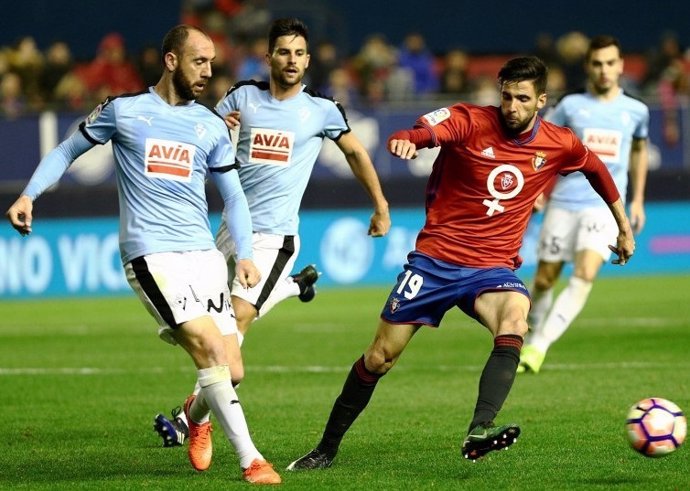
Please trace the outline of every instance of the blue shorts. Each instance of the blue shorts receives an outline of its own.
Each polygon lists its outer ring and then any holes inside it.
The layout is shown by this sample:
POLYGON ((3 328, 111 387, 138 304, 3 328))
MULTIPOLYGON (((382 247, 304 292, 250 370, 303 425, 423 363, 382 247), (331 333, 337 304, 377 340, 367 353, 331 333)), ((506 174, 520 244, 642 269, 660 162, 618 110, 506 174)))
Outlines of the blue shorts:
POLYGON ((528 290, 522 281, 508 268, 473 268, 460 266, 432 258, 414 250, 408 256, 408 261, 391 292, 381 313, 382 319, 393 324, 410 324, 437 327, 447 311, 456 306, 469 316, 478 320, 474 307, 475 299, 484 292, 509 290, 519 292, 530 298, 528 290))

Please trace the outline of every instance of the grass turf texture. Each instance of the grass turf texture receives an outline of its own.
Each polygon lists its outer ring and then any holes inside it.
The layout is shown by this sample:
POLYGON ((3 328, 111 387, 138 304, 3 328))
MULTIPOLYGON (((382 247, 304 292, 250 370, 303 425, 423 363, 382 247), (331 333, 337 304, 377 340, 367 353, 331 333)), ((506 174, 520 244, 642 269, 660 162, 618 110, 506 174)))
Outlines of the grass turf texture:
MULTIPOLYGON (((391 490, 396 489, 545 489, 689 489, 690 455, 687 446, 662 459, 646 459, 629 448, 623 431, 627 410, 637 400, 650 396, 669 398, 690 412, 690 329, 689 277, 673 276, 598 280, 586 308, 559 343, 553 346, 540 375, 520 375, 497 422, 519 422, 524 434, 509 451, 492 453, 475 464, 461 459, 459 450, 475 402, 478 377, 492 345, 486 330, 456 310, 447 315, 440 330, 421 329, 393 371, 382 380, 370 404, 349 432, 331 470, 288 473, 283 468, 315 446, 351 363, 363 352, 373 334, 387 288, 320 291, 315 301, 305 306, 295 299, 283 303, 251 329, 244 347, 246 377, 238 391, 257 446, 282 475, 285 489, 391 490)), ((158 340, 151 319, 133 295, 125 298, 11 302, 0 302, 0 418, 3 430, 0 440, 0 488, 31 489, 246 489, 233 451, 216 424, 214 461, 209 471, 197 474, 188 463, 185 448, 165 449, 152 429, 152 416, 181 403, 194 384, 194 371, 185 353, 158 340)))

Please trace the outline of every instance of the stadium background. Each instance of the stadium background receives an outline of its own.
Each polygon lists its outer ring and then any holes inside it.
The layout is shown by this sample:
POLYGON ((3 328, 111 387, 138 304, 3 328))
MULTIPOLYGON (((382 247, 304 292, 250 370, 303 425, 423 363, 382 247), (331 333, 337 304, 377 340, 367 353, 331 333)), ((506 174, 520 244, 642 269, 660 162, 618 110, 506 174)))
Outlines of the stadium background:
MULTIPOLYGON (((418 2, 325 1, 307 2, 269 0, 253 2, 274 17, 292 15, 305 19, 311 29, 313 46, 322 41, 333 41, 341 57, 353 57, 373 33, 381 33, 392 45, 399 45, 409 31, 422 33, 430 50, 439 57, 454 47, 460 47, 490 71, 506 56, 534 52, 537 36, 544 33, 556 38, 577 29, 587 36, 607 32, 620 38, 627 54, 641 61, 668 32, 674 32, 681 47, 690 45, 690 4, 681 2, 640 3, 584 1, 567 8, 554 8, 552 2, 535 1, 519 6, 497 2, 426 2, 421 9, 418 2)), ((302 217, 303 249, 298 264, 316 262, 324 271, 321 285, 388 284, 411 247, 423 217, 423 188, 434 153, 430 151, 409 165, 390 158, 380 144, 394 129, 409 126, 416 116, 449 102, 442 98, 426 97, 410 100, 346 106, 352 126, 371 151, 392 208, 394 226, 389 237, 371 242, 365 235, 368 216, 366 196, 349 175, 345 162, 327 145, 321 155, 305 198, 302 217)), ((33 236, 21 239, 7 226, 0 230, 0 297, 8 298, 73 295, 117 295, 130 293, 122 275, 117 250, 117 199, 112 177, 112 162, 107 148, 91 152, 53 191, 40 198, 33 236)), ((0 46, 9 46, 23 36, 32 36, 40 48, 59 38, 67 42, 77 60, 92 59, 105 33, 121 33, 131 54, 152 43, 156 45, 170 26, 178 23, 185 8, 204 8, 208 2, 120 1, 116 3, 36 0, 20 6, 2 0, 0 46)), ((690 273, 690 149, 688 98, 679 97, 673 110, 680 124, 680 140, 671 145, 665 141, 663 124, 669 110, 652 93, 647 100, 652 110, 650 134, 653 149, 648 188, 648 227, 638 239, 638 253, 633 264, 623 270, 607 266, 603 275, 621 274, 690 273)), ((3 172, 0 176, 0 204, 6 209, 20 191, 42 155, 72 131, 84 115, 84 111, 44 111, 0 118, 0 152, 3 172)), ((527 235, 523 251, 526 262, 521 274, 526 280, 533 271, 535 234, 540 216, 536 217, 527 235)), ((213 190, 209 190, 213 223, 218 223, 220 203, 213 190)))

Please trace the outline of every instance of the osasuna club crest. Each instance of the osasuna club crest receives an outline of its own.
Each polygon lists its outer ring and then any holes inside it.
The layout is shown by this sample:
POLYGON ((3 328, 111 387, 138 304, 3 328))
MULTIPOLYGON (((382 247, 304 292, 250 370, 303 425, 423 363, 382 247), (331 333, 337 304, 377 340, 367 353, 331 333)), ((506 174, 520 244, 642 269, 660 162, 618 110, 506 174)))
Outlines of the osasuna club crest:
POLYGON ((532 162, 534 170, 538 170, 545 165, 547 161, 546 156, 547 155, 543 152, 537 151, 539 152, 536 152, 534 158, 533 156, 532 162))
POLYGON ((390 311, 391 313, 395 313, 398 310, 399 306, 399 299, 395 298, 393 298, 390 303, 390 311))

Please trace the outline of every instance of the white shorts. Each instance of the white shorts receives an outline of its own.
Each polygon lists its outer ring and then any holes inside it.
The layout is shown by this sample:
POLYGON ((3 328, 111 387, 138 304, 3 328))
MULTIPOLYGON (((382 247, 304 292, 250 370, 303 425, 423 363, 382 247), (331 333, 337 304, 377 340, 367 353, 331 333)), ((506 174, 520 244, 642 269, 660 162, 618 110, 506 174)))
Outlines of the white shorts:
POLYGON ((577 252, 584 250, 592 250, 596 252, 606 261, 610 258, 611 252, 607 245, 615 245, 618 234, 618 227, 614 218, 608 208, 587 208, 575 211, 554 207, 547 207, 540 235, 538 250, 538 259, 547 262, 572 262, 577 252))
POLYGON ((293 268, 300 249, 300 236, 280 235, 255 232, 252 237, 252 244, 253 260, 262 275, 259 283, 253 287, 248 289, 242 287, 235 273, 235 243, 229 234, 224 222, 220 227, 216 236, 216 245, 223 254, 227 262, 228 276, 231 280, 231 294, 245 300, 256 308, 260 316, 266 314, 278 301, 272 301, 273 297, 282 299, 287 296, 276 292, 285 286, 286 280, 293 268))
POLYGON ((172 344, 176 343, 169 332, 180 324, 210 314, 223 336, 238 332, 230 303, 230 295, 227 283, 227 271, 223 255, 215 249, 201 251, 170 252, 147 255, 135 259, 125 265, 125 271, 128 282, 148 311, 158 321, 160 338, 172 344))

